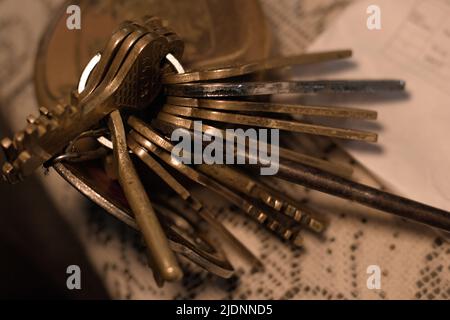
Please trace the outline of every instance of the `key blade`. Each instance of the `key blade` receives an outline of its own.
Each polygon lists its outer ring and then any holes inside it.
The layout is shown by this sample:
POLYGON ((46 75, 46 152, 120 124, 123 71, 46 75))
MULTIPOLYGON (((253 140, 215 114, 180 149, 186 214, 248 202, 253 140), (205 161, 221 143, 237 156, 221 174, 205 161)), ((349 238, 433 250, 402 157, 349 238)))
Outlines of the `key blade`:
POLYGON ((332 93, 357 93, 355 92, 369 93, 398 91, 402 91, 405 87, 405 82, 401 80, 320 80, 316 81, 296 81, 274 82, 247 82, 225 83, 196 83, 167 85, 165 90, 168 95, 180 97, 205 98, 236 97, 267 95, 290 94, 309 94, 332 93))
POLYGON ((346 118, 370 120, 376 120, 377 116, 377 111, 341 107, 311 106, 288 104, 284 104, 265 102, 233 101, 229 100, 220 100, 202 99, 186 98, 169 96, 166 100, 167 104, 190 107, 195 108, 210 109, 222 111, 242 111, 258 113, 258 112, 269 113, 280 113, 296 115, 331 117, 346 118))
POLYGON ((319 125, 315 125, 293 121, 289 121, 264 117, 246 115, 242 114, 234 114, 194 108, 175 106, 166 104, 162 110, 170 114, 190 118, 237 124, 241 125, 277 129, 292 132, 304 133, 353 140, 360 140, 368 142, 377 142, 377 134, 363 131, 337 128, 319 125))
MULTIPOLYGON (((280 158, 309 165, 345 177, 351 177, 353 172, 352 167, 328 161, 302 153, 301 153, 279 146, 279 154, 280 158)), ((183 128, 192 132, 195 128, 192 120, 181 118, 164 112, 160 112, 157 117, 157 118, 152 121, 152 125, 161 131, 167 136, 170 137, 173 131, 179 128, 183 128)), ((210 125, 202 124, 202 132, 210 135, 223 136, 229 143, 238 144, 240 139, 236 139, 235 135, 231 136, 224 130, 210 125)), ((265 144, 261 141, 257 141, 258 144, 267 146, 268 150, 270 150, 270 145, 265 144)), ((248 143, 254 142, 251 138, 248 143)))
POLYGON ((339 50, 337 51, 332 51, 311 53, 268 59, 261 61, 256 61, 240 65, 235 65, 211 69, 190 72, 179 74, 166 74, 163 78, 163 83, 168 84, 186 83, 191 82, 217 80, 240 76, 247 75, 253 73, 279 68, 296 66, 347 58, 351 56, 352 54, 351 50, 339 50))
POLYGON ((398 196, 358 183, 351 181, 323 171, 319 169, 310 167, 305 165, 291 163, 287 164, 280 163, 279 171, 277 177, 305 187, 327 193, 338 197, 357 202, 364 205, 411 220, 447 231, 450 231, 450 212, 439 209, 405 198, 398 196))
POLYGON ((150 201, 135 169, 128 152, 125 132, 120 113, 119 111, 114 111, 110 116, 108 124, 113 138, 114 154, 118 169, 119 181, 122 188, 135 217, 138 226, 143 236, 151 258, 151 260, 155 267, 155 278, 161 278, 166 281, 177 281, 181 279, 183 274, 174 254, 170 249, 168 241, 151 205, 150 201))

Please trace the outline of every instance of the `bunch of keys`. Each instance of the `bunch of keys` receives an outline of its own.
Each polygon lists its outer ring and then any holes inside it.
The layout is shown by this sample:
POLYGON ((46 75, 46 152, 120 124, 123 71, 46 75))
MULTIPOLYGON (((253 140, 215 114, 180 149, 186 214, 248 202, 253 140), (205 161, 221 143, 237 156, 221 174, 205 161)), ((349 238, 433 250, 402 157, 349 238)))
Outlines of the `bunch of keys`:
MULTIPOLYGON (((262 263, 203 204, 178 177, 182 176, 223 197, 253 219, 284 240, 296 246, 302 245, 301 230, 306 229, 319 234, 325 230, 326 224, 316 211, 277 190, 252 173, 252 168, 265 166, 249 153, 237 154, 255 165, 240 167, 218 164, 187 164, 173 159, 174 146, 170 139, 174 130, 182 128, 195 138, 194 121, 202 120, 201 133, 217 133, 223 135, 225 128, 241 126, 273 129, 345 139, 376 142, 376 133, 313 124, 303 121, 294 121, 286 116, 299 115, 375 120, 377 116, 376 112, 352 108, 279 104, 263 100, 268 96, 282 94, 307 94, 399 91, 405 88, 401 80, 246 81, 244 77, 275 69, 298 65, 317 63, 351 57, 351 51, 347 50, 305 54, 205 70, 185 71, 180 61, 183 53, 183 41, 173 32, 164 26, 160 18, 148 17, 138 22, 125 22, 115 31, 102 52, 92 59, 81 77, 79 87, 69 101, 50 111, 42 106, 40 117, 28 117, 29 123, 25 130, 16 134, 13 139, 6 138, 0 141, 8 161, 2 167, 4 179, 12 183, 20 181, 43 165, 54 166, 60 173, 64 172, 64 163, 78 162, 109 158, 113 155, 115 174, 126 199, 123 209, 110 204, 123 222, 139 230, 148 249, 149 264, 159 285, 167 281, 178 281, 183 274, 175 253, 185 256, 196 264, 221 277, 231 277, 233 269, 215 236, 226 240, 255 266, 262 267, 262 263), (168 199, 151 200, 132 159, 139 159, 188 205, 193 215, 172 208, 168 199), (99 143, 97 150, 76 151, 78 140, 87 137, 95 137, 99 143), (141 110, 154 111, 151 116, 141 110)), ((351 171, 347 167, 284 148, 279 148, 280 163, 277 178, 347 199, 441 229, 450 231, 450 213, 353 182, 349 178, 351 171)), ((271 150, 273 146, 269 143, 265 146, 271 150)), ((193 154, 182 154, 189 159, 193 154)))

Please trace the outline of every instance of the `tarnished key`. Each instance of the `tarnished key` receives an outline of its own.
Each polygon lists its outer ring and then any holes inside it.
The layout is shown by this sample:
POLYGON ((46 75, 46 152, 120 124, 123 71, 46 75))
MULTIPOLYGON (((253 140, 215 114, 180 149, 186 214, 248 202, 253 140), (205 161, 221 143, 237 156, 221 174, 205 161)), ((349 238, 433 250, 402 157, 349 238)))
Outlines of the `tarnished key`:
MULTIPOLYGON (((197 170, 211 177, 230 188, 236 190, 241 193, 254 198, 262 202, 273 209, 286 215, 301 223, 314 232, 321 233, 325 228, 325 224, 321 221, 314 217, 315 213, 310 209, 303 205, 297 203, 288 197, 283 195, 272 188, 261 183, 255 179, 242 172, 230 166, 217 164, 209 165, 200 164, 195 166, 197 170)), ((133 129, 143 134, 150 134, 145 128, 143 123, 132 117, 128 120, 133 129)), ((167 143, 167 149, 171 150, 167 143)))
POLYGON ((295 66, 321 62, 340 59, 349 58, 352 54, 351 50, 338 50, 335 51, 308 53, 293 56, 281 57, 246 63, 241 65, 235 65, 218 68, 196 71, 188 72, 181 74, 165 74, 162 81, 166 84, 172 84, 223 79, 240 76, 272 69, 295 66))
POLYGON ((128 143, 132 145, 133 141, 143 147, 169 165, 187 177, 212 191, 220 195, 235 205, 249 216, 287 240, 291 241, 294 245, 298 246, 302 245, 303 240, 300 234, 300 227, 297 223, 293 223, 289 221, 288 217, 284 217, 271 210, 262 208, 253 201, 241 196, 217 181, 199 172, 191 167, 178 162, 173 161, 169 152, 151 142, 135 131, 131 131, 128 135, 128 143))
POLYGON ((308 94, 331 93, 373 93, 378 92, 401 91, 406 87, 404 81, 398 80, 317 80, 315 81, 278 81, 256 82, 248 82, 206 83, 196 83, 176 84, 166 85, 166 91, 167 95, 181 97, 204 98, 237 97, 285 94, 308 94))
POLYGON ((295 201, 291 200, 269 187, 264 185, 247 175, 227 165, 195 165, 198 170, 233 189, 261 201, 266 205, 292 218, 316 233, 322 233, 325 229, 325 223, 319 220, 315 217, 313 212, 304 206, 294 203, 295 201))
POLYGON ((332 174, 306 165, 290 163, 281 163, 277 177, 301 185, 305 187, 323 192, 356 202, 364 205, 370 207, 408 219, 450 232, 450 212, 433 207, 405 198, 379 190, 332 174))
MULTIPOLYGON (((353 172, 352 168, 343 164, 335 163, 282 147, 278 147, 280 158, 309 165, 345 177, 350 177, 353 172)), ((163 132, 166 136, 170 137, 173 131, 179 128, 183 128, 192 132, 195 129, 193 120, 175 116, 164 112, 159 112, 156 119, 152 120, 152 126, 163 132)), ((206 134, 225 137, 227 142, 235 144, 242 144, 244 147, 246 143, 257 143, 262 146, 267 148, 267 150, 271 150, 271 145, 260 141, 253 141, 253 139, 243 140, 244 139, 239 139, 235 136, 231 137, 227 135, 225 130, 216 127, 211 125, 202 123, 201 131, 206 134)))
POLYGON ((117 163, 119 181, 133 213, 138 227, 144 238, 149 254, 149 259, 153 269, 156 281, 161 286, 166 281, 173 281, 180 280, 183 274, 174 254, 170 249, 168 240, 156 216, 149 199, 130 158, 128 151, 125 131, 121 117, 120 112, 116 110, 111 113, 108 125, 110 129, 112 137, 114 149, 114 156, 117 163))
POLYGON ((248 126, 269 128, 278 129, 286 131, 319 135, 354 140, 360 140, 370 142, 377 142, 377 134, 369 132, 357 130, 331 127, 327 126, 305 123, 297 121, 291 121, 254 115, 238 114, 222 112, 211 110, 189 107, 165 104, 162 111, 173 115, 189 118, 207 120, 225 123, 229 123, 248 126))
POLYGON ((377 112, 376 111, 353 108, 349 108, 333 106, 334 107, 318 106, 311 106, 288 104, 284 104, 265 102, 236 101, 228 100, 197 99, 193 98, 186 98, 169 96, 165 102, 170 105, 181 106, 204 109, 209 109, 221 111, 240 112, 267 113, 299 115, 343 118, 371 120, 376 120, 377 116, 377 112))
MULTIPOLYGON (((114 58, 109 63, 105 63, 105 68, 112 65, 119 66, 116 73, 105 81, 104 77, 97 86, 93 85, 92 92, 77 103, 72 105, 61 106, 52 112, 43 112, 34 124, 30 124, 23 132, 18 133, 12 143, 14 153, 6 140, 4 144, 12 156, 3 167, 3 174, 10 182, 15 182, 30 174, 41 165, 62 151, 66 145, 80 134, 97 125, 107 115, 114 110, 121 108, 142 108, 148 106, 154 98, 160 92, 161 84, 160 80, 161 68, 161 63, 170 50, 169 40, 163 36, 154 32, 149 32, 141 36, 131 48, 125 37, 120 43, 114 58), (125 54, 116 54, 123 51, 128 47, 129 51, 125 54)), ((107 75, 109 71, 105 69, 101 74, 107 75)), ((131 32, 128 37, 136 36, 131 32)))
POLYGON ((216 232, 223 236, 223 238, 229 241, 231 245, 255 266, 260 269, 262 268, 262 264, 257 257, 234 236, 231 232, 215 219, 213 214, 203 206, 203 204, 188 190, 179 182, 157 161, 151 156, 147 150, 140 145, 133 139, 129 138, 128 141, 128 146, 133 153, 138 157, 188 204, 202 218, 208 222, 210 226, 214 228, 216 232))
POLYGON ((130 117, 128 122, 133 129, 128 135, 128 140, 130 145, 136 143, 154 154, 169 165, 190 179, 206 187, 212 191, 219 194, 241 209, 260 223, 266 225, 269 229, 278 234, 285 239, 291 241, 296 245, 301 245, 302 239, 299 233, 299 224, 295 221, 291 221, 290 217, 284 216, 270 208, 263 208, 254 201, 238 194, 223 184, 209 177, 197 170, 178 161, 174 161, 171 154, 173 147, 171 143, 157 133, 146 124, 140 120, 134 117, 130 117))

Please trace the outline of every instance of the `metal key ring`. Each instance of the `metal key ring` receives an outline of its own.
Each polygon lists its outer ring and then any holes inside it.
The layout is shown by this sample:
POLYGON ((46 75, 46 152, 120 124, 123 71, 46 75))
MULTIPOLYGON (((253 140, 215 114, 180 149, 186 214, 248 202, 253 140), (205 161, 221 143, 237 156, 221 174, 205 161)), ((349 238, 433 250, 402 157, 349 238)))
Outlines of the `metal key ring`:
MULTIPOLYGON (((101 53, 97 53, 89 62, 83 71, 78 84, 78 94, 81 94, 85 90, 87 82, 91 74, 97 65, 100 61, 101 57, 101 53)), ((182 74, 185 73, 185 69, 179 61, 173 54, 169 53, 165 57, 167 61, 171 64, 178 74, 182 74)), ((113 145, 111 141, 104 136, 97 138, 98 142, 109 149, 113 150, 113 145)))

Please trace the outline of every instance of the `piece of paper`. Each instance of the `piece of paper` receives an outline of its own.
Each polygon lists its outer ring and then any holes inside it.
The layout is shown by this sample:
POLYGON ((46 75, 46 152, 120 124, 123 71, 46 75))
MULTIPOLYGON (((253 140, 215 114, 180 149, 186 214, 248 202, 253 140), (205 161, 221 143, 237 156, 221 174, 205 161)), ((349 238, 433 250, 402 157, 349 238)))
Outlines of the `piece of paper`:
POLYGON ((379 113, 379 146, 362 148, 357 144, 349 144, 348 149, 352 155, 401 194, 444 209, 450 209, 450 125, 450 2, 443 0, 431 0, 424 1, 410 0, 394 1, 384 0, 382 1, 361 1, 350 6, 326 32, 322 34, 309 49, 310 51, 340 48, 350 48, 354 50, 353 67, 339 69, 327 74, 323 74, 323 78, 396 78, 406 80, 408 97, 393 100, 359 101, 354 106, 376 109, 379 113), (370 16, 366 9, 371 5, 377 5, 380 10, 381 30, 368 30, 367 20, 370 16))

